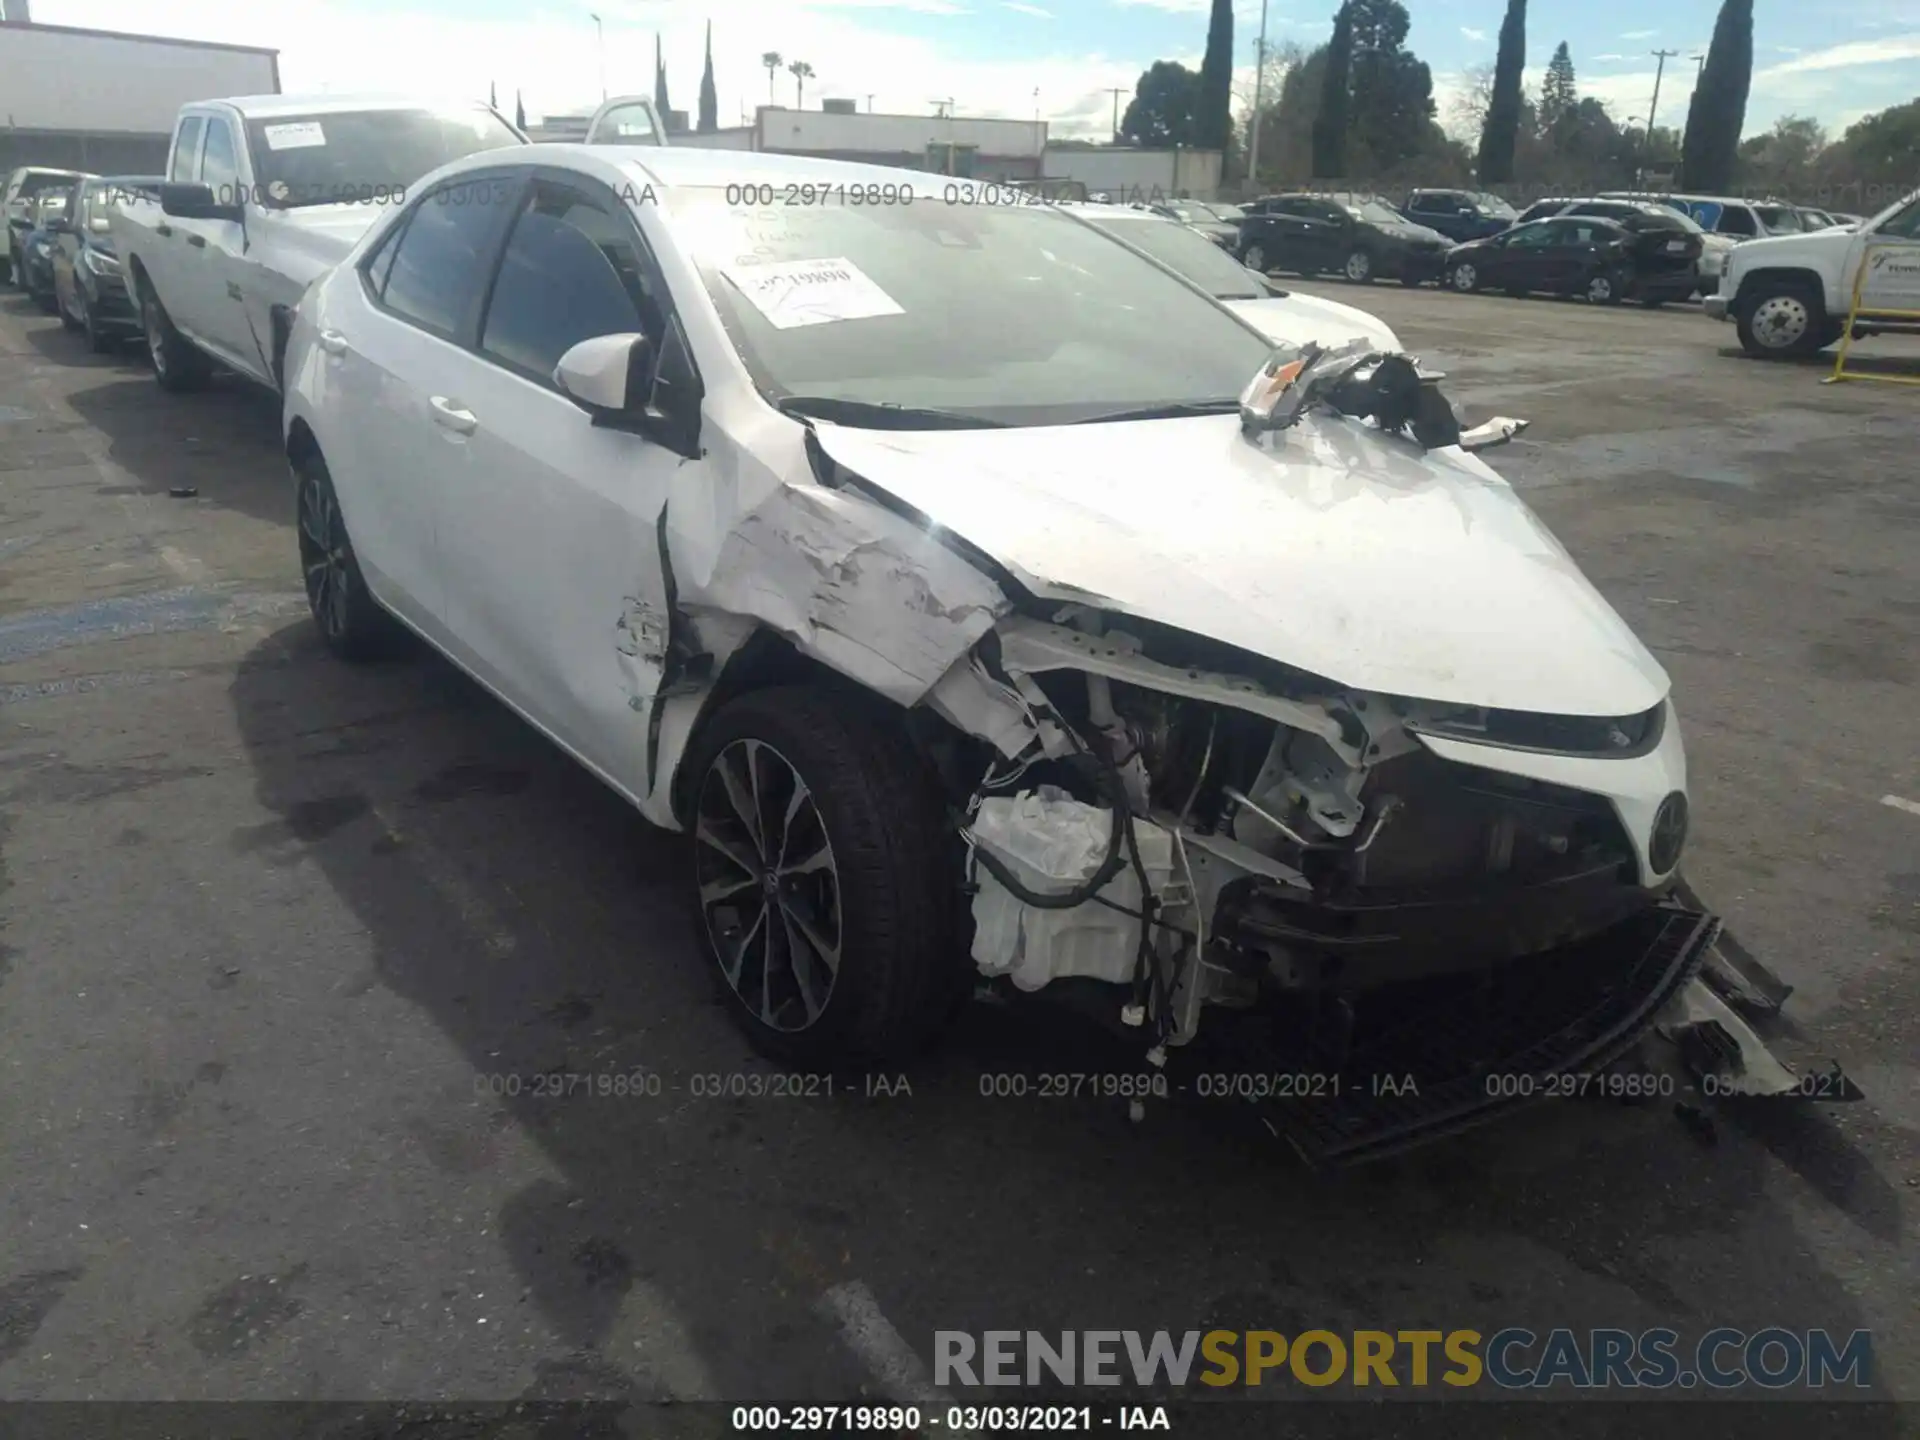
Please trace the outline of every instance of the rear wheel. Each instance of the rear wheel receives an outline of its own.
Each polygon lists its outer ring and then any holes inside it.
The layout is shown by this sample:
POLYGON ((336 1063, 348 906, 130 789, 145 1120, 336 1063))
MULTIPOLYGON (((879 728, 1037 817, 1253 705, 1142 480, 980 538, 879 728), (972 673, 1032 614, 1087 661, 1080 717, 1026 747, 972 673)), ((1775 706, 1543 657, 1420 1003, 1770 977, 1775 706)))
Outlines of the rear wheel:
POLYGON ((1618 304, 1622 296, 1623 285, 1618 274, 1610 270, 1600 270, 1588 277, 1583 292, 1590 304, 1609 306, 1618 304))
POLYGON ((341 658, 355 663, 383 657, 390 653, 398 626, 371 596, 359 567, 327 466, 316 454, 297 462, 298 486, 297 513, 298 547, 311 614, 328 649, 341 658))
POLYGON ((197 390, 205 386, 211 374, 211 361, 176 330, 149 284, 140 286, 141 312, 147 348, 157 381, 162 388, 175 393, 197 390))
POLYGON ((1348 281, 1357 284, 1370 284, 1374 274, 1374 261, 1370 253, 1363 248, 1356 248, 1347 257, 1342 268, 1342 272, 1348 281))
POLYGON ((1476 293, 1480 287, 1480 277, 1476 265, 1468 260, 1454 264, 1448 271, 1446 281, 1448 287, 1461 293, 1476 293))
POLYGON ((1263 246, 1258 242, 1251 242, 1243 250, 1241 256, 1243 265, 1264 275, 1268 269, 1268 260, 1263 246))
POLYGON ((1764 282, 1750 295, 1736 302, 1736 329, 1743 348, 1752 356, 1768 359, 1792 358, 1811 354, 1833 341, 1827 338, 1832 331, 1822 300, 1809 287, 1788 281, 1764 282))
POLYGON ((703 938, 731 1012, 756 1047, 787 1063, 829 1070, 878 1061, 901 1062, 926 1045, 965 995, 968 970, 961 940, 961 852, 932 773, 896 719, 876 704, 803 685, 749 692, 716 715, 690 761, 696 781, 691 820, 695 901, 703 938))

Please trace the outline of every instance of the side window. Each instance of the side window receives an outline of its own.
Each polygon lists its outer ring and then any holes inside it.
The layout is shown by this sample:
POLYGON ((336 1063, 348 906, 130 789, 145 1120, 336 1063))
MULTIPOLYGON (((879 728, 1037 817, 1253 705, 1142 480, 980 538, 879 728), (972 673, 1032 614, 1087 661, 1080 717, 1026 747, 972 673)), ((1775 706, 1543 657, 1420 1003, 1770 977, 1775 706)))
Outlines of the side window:
POLYGON ((546 382, 561 357, 576 343, 601 335, 640 331, 659 343, 664 340, 665 309, 649 290, 646 269, 629 223, 599 203, 572 188, 543 180, 518 218, 507 244, 482 329, 480 348, 488 356, 546 382))
POLYGON ((1920 240, 1920 200, 1916 200, 1891 216, 1874 230, 1873 235, 1892 239, 1920 240))
POLYGON ((635 104, 617 107, 609 111, 595 128, 592 139, 594 144, 652 145, 661 143, 647 106, 635 104))
POLYGON ((216 199, 228 203, 239 201, 238 188, 239 175, 232 128, 224 118, 212 117, 207 122, 204 148, 202 153, 200 180, 215 191, 216 199))
POLYGON ((1518 248, 1531 248, 1542 247, 1552 242, 1552 227, 1544 223, 1531 223, 1515 229, 1509 232, 1505 240, 1506 245, 1518 248))
POLYGON ((200 116, 189 116, 181 121, 177 134, 168 179, 174 182, 192 182, 198 178, 200 171, 200 148, 206 120, 200 116))
POLYGON ((370 288, 377 297, 383 295, 400 242, 407 227, 406 218, 402 218, 379 243, 374 252, 363 264, 363 272, 370 288))
POLYGON ((1719 232, 1726 234, 1751 238, 1760 234, 1759 225, 1752 211, 1745 206, 1731 205, 1724 208, 1719 218, 1719 232))
POLYGON ((511 218, 511 208, 519 184, 499 177, 455 182, 433 191, 416 204, 397 243, 381 299, 390 310, 445 338, 454 339, 465 333, 479 300, 500 234, 511 218))
POLYGON ((1515 224, 1526 224, 1557 213, 1562 202, 1544 201, 1531 206, 1516 219, 1515 224))

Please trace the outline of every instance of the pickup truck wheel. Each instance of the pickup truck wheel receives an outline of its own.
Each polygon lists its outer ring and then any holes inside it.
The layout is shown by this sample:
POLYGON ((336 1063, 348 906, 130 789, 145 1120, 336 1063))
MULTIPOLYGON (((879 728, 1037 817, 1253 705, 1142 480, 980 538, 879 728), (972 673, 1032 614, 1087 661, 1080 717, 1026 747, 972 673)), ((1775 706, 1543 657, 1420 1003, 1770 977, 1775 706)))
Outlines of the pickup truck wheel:
POLYGON ((175 329, 161 304, 148 285, 141 285, 141 313, 147 348, 158 384, 170 392, 181 393, 203 388, 210 377, 211 365, 207 357, 175 329))
POLYGON ((376 602, 367 587, 352 546, 326 464, 315 454, 297 462, 298 487, 297 510, 298 549, 311 613, 326 646, 339 658, 355 663, 386 657, 392 650, 398 626, 376 602))
POLYGON ((1793 358, 1813 354, 1827 342, 1828 324, 1821 300, 1807 287, 1788 281, 1763 282, 1752 295, 1736 305, 1736 329, 1743 348, 1754 357, 1768 359, 1793 358))
POLYGON ((803 685, 752 691, 716 713, 689 759, 695 782, 691 817, 693 893, 703 945, 712 960, 728 1008, 756 1048, 785 1063, 832 1072, 875 1062, 901 1063, 926 1045, 964 999, 969 970, 960 939, 962 851, 931 771, 896 720, 879 705, 803 685))

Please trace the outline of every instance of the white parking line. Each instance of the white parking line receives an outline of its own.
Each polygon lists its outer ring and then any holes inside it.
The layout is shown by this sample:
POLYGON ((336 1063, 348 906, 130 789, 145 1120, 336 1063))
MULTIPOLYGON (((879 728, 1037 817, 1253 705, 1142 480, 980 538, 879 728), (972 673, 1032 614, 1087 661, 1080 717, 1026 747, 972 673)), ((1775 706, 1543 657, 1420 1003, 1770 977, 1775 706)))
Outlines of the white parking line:
MULTIPOLYGON (((935 1386, 924 1363, 881 1311, 869 1287, 857 1280, 840 1284, 823 1293, 814 1309, 837 1324, 843 1341, 864 1362, 885 1398, 897 1403, 944 1410, 954 1403, 953 1398, 935 1386)), ((965 1438, 972 1432, 950 1429, 937 1421, 922 1424, 922 1433, 965 1438)))
POLYGON ((1920 803, 1904 799, 1891 794, 1887 794, 1880 798, 1882 804, 1920 816, 1920 803))

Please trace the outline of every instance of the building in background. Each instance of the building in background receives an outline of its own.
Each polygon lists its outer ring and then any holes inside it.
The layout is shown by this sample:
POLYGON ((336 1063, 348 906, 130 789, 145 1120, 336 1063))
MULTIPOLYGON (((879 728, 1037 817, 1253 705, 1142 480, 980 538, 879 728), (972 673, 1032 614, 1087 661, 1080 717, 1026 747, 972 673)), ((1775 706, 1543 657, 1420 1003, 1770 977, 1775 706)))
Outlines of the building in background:
POLYGON ((1067 143, 1047 148, 1044 179, 1080 182, 1090 194, 1105 194, 1118 203, 1139 200, 1151 203, 1178 196, 1203 200, 1215 198, 1222 184, 1222 152, 1182 147, 1160 150, 1122 146, 1067 143))
POLYGON ((68 168, 103 174, 151 174, 163 170, 178 108, 184 104, 228 96, 280 93, 280 80, 276 50, 32 23, 24 0, 6 0, 6 19, 0 21, 0 169, 1 174, 23 164, 68 168))

